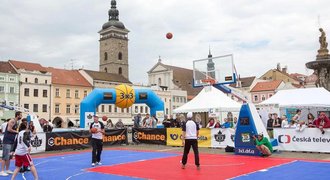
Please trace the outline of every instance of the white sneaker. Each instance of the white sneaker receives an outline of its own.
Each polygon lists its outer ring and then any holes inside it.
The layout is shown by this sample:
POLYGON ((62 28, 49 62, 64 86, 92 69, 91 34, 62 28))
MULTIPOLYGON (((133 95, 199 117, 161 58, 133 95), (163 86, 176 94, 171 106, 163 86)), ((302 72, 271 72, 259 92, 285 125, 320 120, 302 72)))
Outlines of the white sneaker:
POLYGON ((95 165, 95 163, 92 163, 92 167, 96 166, 95 165))
POLYGON ((100 162, 96 162, 96 165, 102 165, 102 163, 100 162))
POLYGON ((5 173, 7 172, 1 171, 0 174, 0 176, 8 176, 10 174, 5 173))
POLYGON ((9 174, 13 174, 13 171, 9 170, 7 170, 6 173, 9 174))

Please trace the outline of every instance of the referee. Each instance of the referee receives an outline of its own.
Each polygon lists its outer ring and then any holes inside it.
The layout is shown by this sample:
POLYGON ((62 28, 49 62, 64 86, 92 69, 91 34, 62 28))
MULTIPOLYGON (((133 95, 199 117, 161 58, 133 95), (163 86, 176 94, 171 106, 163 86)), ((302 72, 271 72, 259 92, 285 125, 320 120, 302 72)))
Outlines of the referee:
POLYGON ((182 159, 182 169, 186 169, 185 168, 187 162, 188 156, 190 149, 190 147, 192 147, 194 152, 195 158, 195 164, 197 168, 197 170, 200 170, 199 155, 198 149, 198 145, 197 138, 199 134, 199 127, 196 122, 192 120, 192 116, 193 116, 192 112, 188 112, 187 115, 187 122, 183 125, 182 130, 182 144, 184 147, 184 151, 182 159))

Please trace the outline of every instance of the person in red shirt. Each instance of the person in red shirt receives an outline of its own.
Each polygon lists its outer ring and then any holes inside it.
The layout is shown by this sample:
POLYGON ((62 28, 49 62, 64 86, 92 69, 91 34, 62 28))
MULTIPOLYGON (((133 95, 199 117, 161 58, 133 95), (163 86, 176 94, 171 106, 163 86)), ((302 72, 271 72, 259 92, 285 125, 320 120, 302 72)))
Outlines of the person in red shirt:
POLYGON ((319 116, 314 122, 315 126, 321 130, 322 134, 324 134, 325 133, 324 128, 330 128, 330 121, 328 117, 326 116, 325 112, 321 112, 319 116))

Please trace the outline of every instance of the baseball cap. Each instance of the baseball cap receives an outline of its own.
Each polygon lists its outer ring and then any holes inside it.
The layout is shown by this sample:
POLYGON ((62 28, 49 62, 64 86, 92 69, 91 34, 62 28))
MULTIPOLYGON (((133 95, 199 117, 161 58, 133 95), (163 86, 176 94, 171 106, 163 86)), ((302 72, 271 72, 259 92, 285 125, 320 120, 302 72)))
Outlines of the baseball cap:
POLYGON ((188 112, 187 114, 187 118, 192 118, 193 117, 193 113, 192 112, 188 112))
POLYGON ((93 117, 100 117, 96 114, 94 114, 93 117))

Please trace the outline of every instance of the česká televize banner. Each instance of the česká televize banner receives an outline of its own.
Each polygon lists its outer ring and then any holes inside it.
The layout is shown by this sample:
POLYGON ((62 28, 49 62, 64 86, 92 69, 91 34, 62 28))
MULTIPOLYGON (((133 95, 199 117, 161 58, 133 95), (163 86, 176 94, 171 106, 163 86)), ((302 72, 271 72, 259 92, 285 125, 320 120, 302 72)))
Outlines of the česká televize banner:
POLYGON ((225 148, 225 147, 229 146, 234 147, 235 134, 235 130, 231 128, 213 128, 215 129, 211 129, 211 147, 225 148))
POLYGON ((135 144, 136 143, 155 144, 166 145, 166 129, 164 128, 133 128, 132 131, 132 140, 135 144))
POLYGON ((299 151, 320 152, 330 152, 330 129, 325 129, 325 133, 323 135, 320 130, 316 128, 307 128, 302 131, 298 131, 295 129, 290 129, 274 128, 274 136, 278 141, 279 146, 279 150, 290 151, 299 151))
MULTIPOLYGON (((34 135, 31 138, 31 154, 43 152, 45 152, 46 146, 46 137, 45 133, 38 133, 34 135)), ((0 155, 2 158, 2 149, 3 135, 4 134, 0 135, 1 140, 0 149, 0 155)))
MULTIPOLYGON (((170 146, 182 146, 182 129, 180 128, 167 128, 167 145, 170 146)), ((198 146, 201 147, 211 147, 211 130, 209 129, 203 128, 199 130, 198 146)))
MULTIPOLYGON (((46 151, 60 150, 67 149, 76 149, 87 148, 91 146, 90 144, 91 134, 87 131, 74 131, 72 132, 64 132, 48 133, 46 134, 47 142, 46 147, 46 151)), ((103 141, 104 145, 125 144, 127 144, 128 141, 127 136, 127 130, 126 128, 124 129, 116 129, 106 130, 105 134, 103 137, 103 141)))

